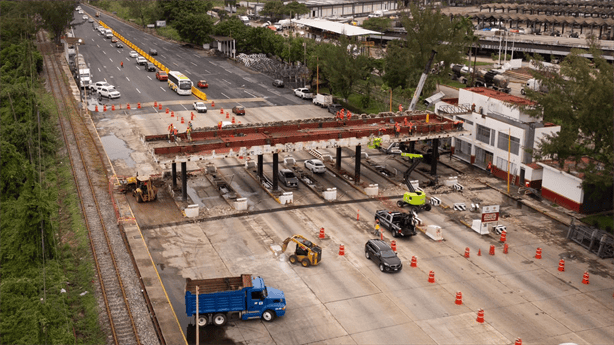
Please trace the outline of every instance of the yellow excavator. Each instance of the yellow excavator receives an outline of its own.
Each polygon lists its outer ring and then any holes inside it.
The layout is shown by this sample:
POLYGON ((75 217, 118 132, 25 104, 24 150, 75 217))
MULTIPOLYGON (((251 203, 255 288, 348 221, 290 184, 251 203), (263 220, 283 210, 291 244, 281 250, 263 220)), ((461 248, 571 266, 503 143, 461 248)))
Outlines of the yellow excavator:
POLYGON ((322 251, 320 247, 312 242, 308 240, 304 237, 300 235, 295 235, 284 240, 282 247, 282 252, 285 252, 290 242, 296 243, 296 248, 294 254, 290 255, 289 259, 290 263, 294 264, 300 262, 303 267, 316 266, 321 262, 322 251))

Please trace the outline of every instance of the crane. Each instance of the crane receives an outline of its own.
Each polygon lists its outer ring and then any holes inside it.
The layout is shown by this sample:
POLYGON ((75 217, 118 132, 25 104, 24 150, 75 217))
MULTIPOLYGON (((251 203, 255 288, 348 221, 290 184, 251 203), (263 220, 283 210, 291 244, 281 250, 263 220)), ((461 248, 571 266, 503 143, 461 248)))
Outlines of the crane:
POLYGON ((432 63, 434 58, 437 53, 435 50, 432 50, 431 55, 425 67, 425 69, 422 74, 417 87, 414 94, 410 105, 408 109, 410 111, 411 111, 415 110, 417 103, 422 91, 431 68, 432 63))

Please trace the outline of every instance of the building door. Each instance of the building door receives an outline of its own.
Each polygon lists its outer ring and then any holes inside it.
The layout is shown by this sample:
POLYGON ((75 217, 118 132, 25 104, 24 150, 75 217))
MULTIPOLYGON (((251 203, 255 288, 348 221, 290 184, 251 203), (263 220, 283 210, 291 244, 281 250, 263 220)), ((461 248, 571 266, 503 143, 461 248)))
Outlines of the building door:
POLYGON ((520 175, 519 177, 520 181, 520 185, 523 186, 524 186, 525 180, 525 170, 524 168, 520 168, 520 175))

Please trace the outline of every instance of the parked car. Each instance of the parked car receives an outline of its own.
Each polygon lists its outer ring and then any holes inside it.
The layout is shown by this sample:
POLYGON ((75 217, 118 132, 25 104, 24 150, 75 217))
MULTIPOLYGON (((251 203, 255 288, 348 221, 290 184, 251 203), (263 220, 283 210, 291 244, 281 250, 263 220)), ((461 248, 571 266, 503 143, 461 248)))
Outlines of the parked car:
POLYGON ((88 22, 93 23, 94 21, 94 19, 93 18, 89 18, 88 22))
POLYGON ((112 86, 104 86, 99 88, 97 92, 100 100, 103 97, 109 98, 111 99, 120 97, 120 93, 112 86))
POLYGON ((129 54, 130 57, 133 58, 137 58, 139 56, 137 52, 135 51, 131 51, 129 54))
POLYGON ((147 61, 144 57, 139 56, 138 58, 137 56, 136 63, 139 65, 146 65, 147 61))
POLYGON ((297 188, 298 188, 298 179, 292 170, 288 169, 282 169, 278 172, 278 176, 280 180, 286 187, 297 188))
POLYGON ((208 82, 205 80, 199 80, 197 84, 198 87, 201 88, 208 88, 208 82))
POLYGON ((306 169, 310 170, 314 173, 325 173, 326 171, 326 167, 321 160, 316 159, 312 159, 310 160, 306 160, 304 164, 306 169))
POLYGON ((117 37, 113 37, 111 41, 113 43, 115 43, 119 41, 117 37))
POLYGON ((154 55, 158 55, 158 53, 156 49, 149 49, 149 55, 154 56, 154 55))
POLYGON ((204 102, 199 101, 195 101, 194 103, 193 101, 193 106, 194 110, 195 110, 200 113, 201 112, 207 113, 207 108, 204 102))
POLYGON ((155 72, 156 70, 156 66, 151 62, 147 62, 146 65, 146 70, 151 72, 155 72))
POLYGON ((95 15, 97 16, 95 17, 100 17, 100 13, 98 10, 95 15))
POLYGON ((122 43, 121 42, 117 42, 116 45, 117 48, 123 48, 124 47, 122 43))
POLYGON ((83 20, 87 20, 90 18, 86 15, 83 15, 82 18, 83 20))
POLYGON ((313 95, 309 90, 308 88, 298 88, 293 90, 295 95, 295 96, 299 97, 303 99, 313 99, 313 95))
POLYGON ((242 106, 235 106, 232 108, 232 112, 237 115, 245 115, 245 108, 242 106))
POLYGON ((332 104, 328 106, 328 112, 334 114, 336 114, 336 112, 341 110, 342 108, 343 107, 339 104, 332 104))
POLYGON ((387 243, 380 239, 371 239, 366 242, 365 247, 365 257, 370 260, 376 263, 382 272, 396 272, 402 270, 402 263, 395 252, 391 248, 387 243))
POLYGON ((168 76, 166 72, 164 71, 159 70, 156 74, 156 78, 161 81, 166 81, 168 80, 168 76))
POLYGON ((96 91, 100 88, 104 86, 110 87, 114 87, 107 82, 105 81, 99 81, 94 83, 93 83, 89 85, 90 90, 96 91))
POLYGON ((274 79, 276 80, 273 80, 272 85, 276 87, 284 87, 284 83, 283 80, 278 79, 274 79))

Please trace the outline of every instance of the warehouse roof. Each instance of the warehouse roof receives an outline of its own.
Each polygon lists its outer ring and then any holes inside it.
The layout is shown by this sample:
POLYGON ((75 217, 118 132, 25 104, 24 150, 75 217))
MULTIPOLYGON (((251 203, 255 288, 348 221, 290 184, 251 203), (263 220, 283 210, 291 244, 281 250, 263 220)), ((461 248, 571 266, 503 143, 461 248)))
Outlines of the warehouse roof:
POLYGON ((341 35, 350 36, 354 36, 373 35, 375 34, 380 35, 381 33, 376 31, 368 30, 364 29, 360 27, 347 24, 343 24, 322 19, 293 19, 292 22, 298 24, 307 26, 319 29, 325 31, 336 33, 341 35))

